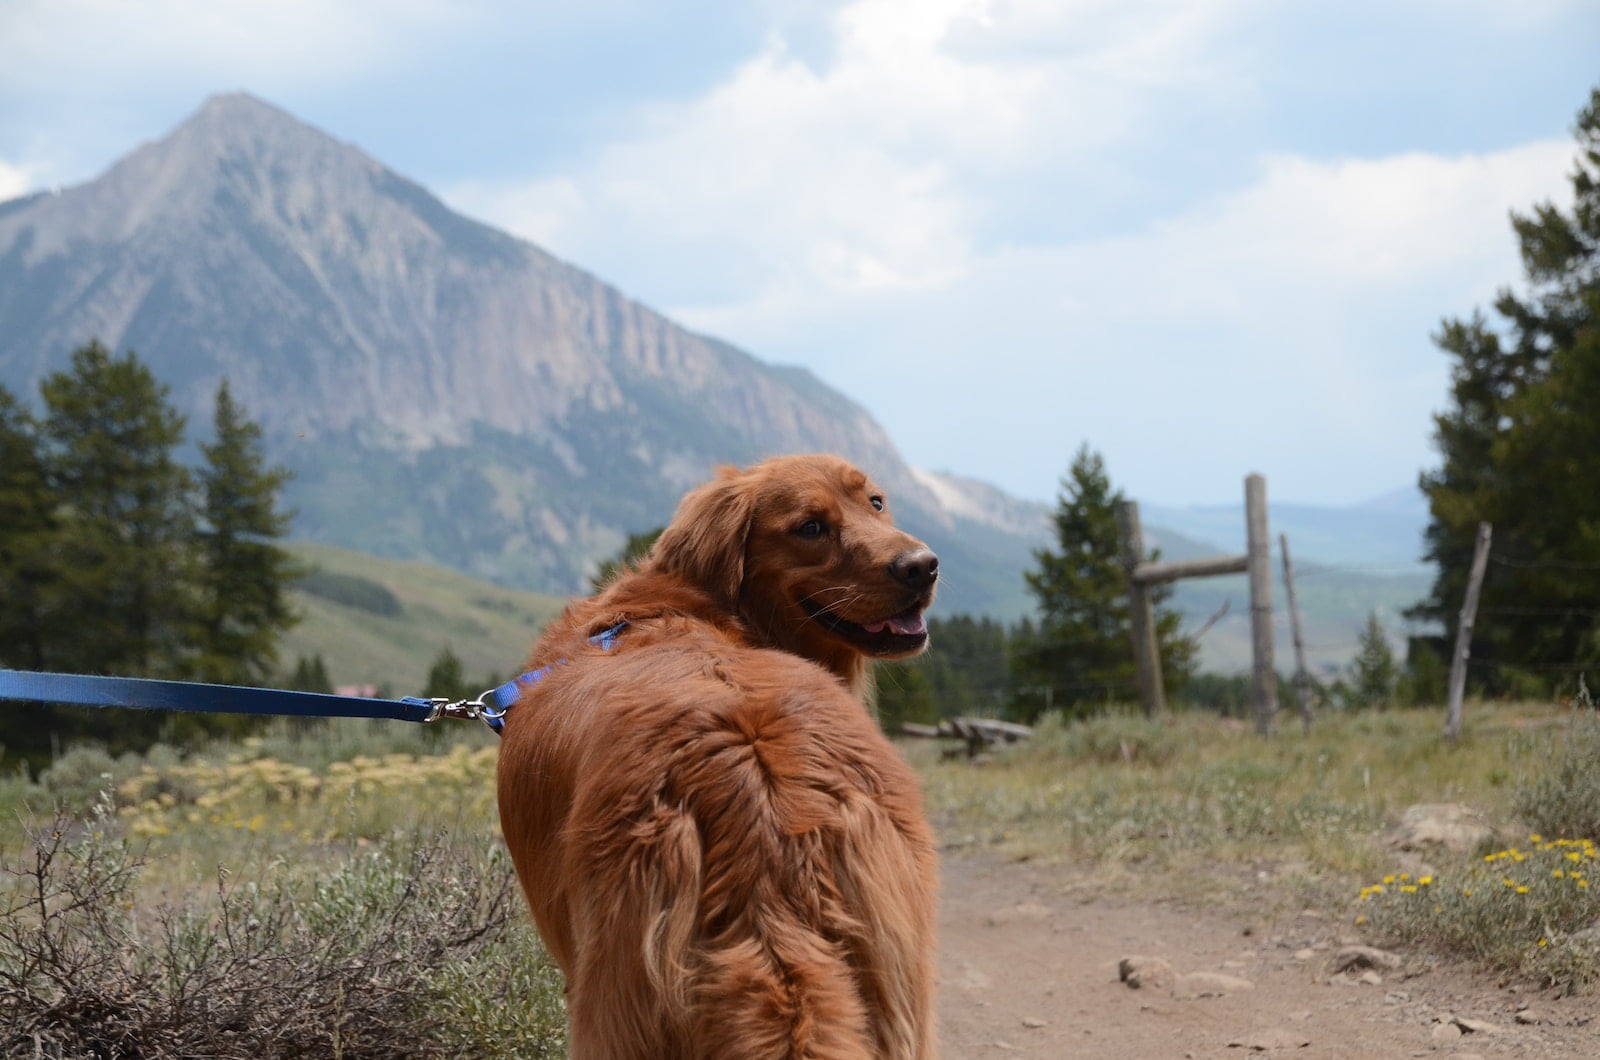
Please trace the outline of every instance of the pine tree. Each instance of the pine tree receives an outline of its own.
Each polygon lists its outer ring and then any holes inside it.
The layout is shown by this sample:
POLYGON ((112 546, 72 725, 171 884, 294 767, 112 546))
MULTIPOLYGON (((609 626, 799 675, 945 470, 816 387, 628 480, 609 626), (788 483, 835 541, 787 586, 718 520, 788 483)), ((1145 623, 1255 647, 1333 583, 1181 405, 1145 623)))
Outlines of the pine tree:
POLYGON ((334 692, 322 654, 318 653, 308 659, 303 656, 298 657, 295 669, 289 679, 287 687, 292 690, 330 694, 334 692))
POLYGON ((205 462, 201 471, 202 519, 199 529, 198 606, 194 634, 196 653, 193 670, 202 681, 238 684, 258 683, 275 669, 278 637, 298 620, 287 598, 289 586, 303 571, 290 554, 274 543, 288 532, 291 516, 278 508, 278 498, 291 473, 281 467, 265 467, 259 425, 247 419, 224 380, 216 393, 213 441, 200 446, 205 462))
MULTIPOLYGON (((1037 625, 1020 627, 1012 644, 1021 716, 1034 717, 1047 705, 1080 715, 1108 703, 1133 699, 1136 687, 1126 575, 1121 563, 1116 508, 1124 497, 1112 488, 1101 457, 1084 445, 1075 457, 1058 499, 1053 523, 1059 551, 1034 550, 1035 569, 1024 573, 1026 586, 1037 602, 1037 625)), ((1194 644, 1178 634, 1181 615, 1160 606, 1170 595, 1170 586, 1153 594, 1152 604, 1163 671, 1168 688, 1176 692, 1193 668, 1194 644)))
POLYGON ((49 668, 48 645, 59 633, 60 609, 52 606, 52 587, 57 580, 54 505, 35 421, 11 393, 0 386, 0 514, 0 629, 0 666, 36 670, 49 668))
POLYGON ((874 677, 877 711, 880 724, 886 733, 899 733, 903 722, 930 724, 938 722, 939 710, 933 688, 919 660, 884 663, 875 668, 874 677))
POLYGON ((188 544, 193 538, 192 478, 174 457, 183 437, 184 419, 168 402, 168 392, 131 351, 117 359, 96 341, 73 352, 70 369, 49 376, 40 384, 46 410, 42 433, 47 461, 63 512, 60 557, 62 607, 74 616, 75 637, 56 646, 57 666, 74 671, 150 676, 183 676, 192 584, 188 544))
POLYGON ((1352 664, 1353 695, 1356 705, 1369 708, 1387 706, 1391 702, 1399 674, 1394 654, 1377 613, 1372 612, 1359 635, 1357 654, 1352 664))
POLYGON ((462 662, 449 645, 446 645, 430 668, 423 695, 429 698, 442 698, 454 701, 469 697, 472 693, 468 693, 462 662))
POLYGON ((1484 585, 1480 613, 1495 617, 1478 623, 1473 650, 1474 676, 1494 692, 1510 688, 1520 667, 1534 674, 1564 676, 1566 670, 1600 664, 1600 639, 1592 609, 1600 590, 1600 496, 1590 485, 1600 477, 1600 421, 1594 414, 1594 395, 1600 392, 1600 91, 1595 88, 1574 129, 1580 150, 1571 178, 1575 207, 1567 214, 1548 202, 1512 219, 1528 287, 1525 295, 1503 290, 1494 307, 1508 328, 1502 337, 1482 315, 1444 323, 1434 341, 1454 359, 1450 406, 1434 419, 1442 466, 1420 477, 1431 509, 1426 556, 1439 567, 1432 593, 1408 614, 1444 624, 1447 644, 1453 636, 1480 520, 1494 524, 1494 554, 1512 561, 1494 565, 1484 585))
POLYGON ((590 579, 591 587, 596 591, 603 589, 619 572, 636 563, 647 555, 666 527, 660 527, 643 534, 633 533, 629 534, 623 547, 615 556, 600 563, 590 579))

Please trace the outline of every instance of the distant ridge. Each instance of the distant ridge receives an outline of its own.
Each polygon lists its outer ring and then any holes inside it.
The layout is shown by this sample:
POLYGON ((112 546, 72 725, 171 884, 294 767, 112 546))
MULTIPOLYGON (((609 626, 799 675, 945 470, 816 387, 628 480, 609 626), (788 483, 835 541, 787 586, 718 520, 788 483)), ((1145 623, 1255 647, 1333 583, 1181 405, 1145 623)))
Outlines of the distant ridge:
POLYGON ((955 572, 941 608, 1011 615, 1023 608, 1019 572, 1043 525, 993 514, 1000 492, 953 512, 945 503, 973 493, 973 483, 936 490, 937 479, 914 474, 866 410, 800 368, 770 366, 723 342, 687 330, 529 243, 452 212, 431 193, 364 154, 249 94, 216 95, 168 136, 140 146, 87 184, 0 204, 0 383, 31 400, 39 380, 90 338, 141 354, 197 426, 209 422, 210 403, 221 378, 265 428, 272 454, 295 469, 296 535, 392 557, 426 559, 505 584, 559 593, 581 589, 595 561, 616 552, 627 534, 663 524, 680 494, 723 462, 745 463, 779 452, 833 451, 859 461, 885 485, 903 522, 933 542, 955 572))

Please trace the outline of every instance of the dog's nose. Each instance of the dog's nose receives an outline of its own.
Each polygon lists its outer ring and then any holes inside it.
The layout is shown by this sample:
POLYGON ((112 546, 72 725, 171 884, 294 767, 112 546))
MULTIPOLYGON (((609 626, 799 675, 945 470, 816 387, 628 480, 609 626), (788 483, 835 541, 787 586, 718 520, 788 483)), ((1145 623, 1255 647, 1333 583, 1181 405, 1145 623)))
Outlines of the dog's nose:
POLYGON ((924 547, 903 551, 895 557, 889 566, 889 572, 894 579, 909 587, 918 589, 930 586, 935 582, 938 576, 938 558, 932 550, 924 547))

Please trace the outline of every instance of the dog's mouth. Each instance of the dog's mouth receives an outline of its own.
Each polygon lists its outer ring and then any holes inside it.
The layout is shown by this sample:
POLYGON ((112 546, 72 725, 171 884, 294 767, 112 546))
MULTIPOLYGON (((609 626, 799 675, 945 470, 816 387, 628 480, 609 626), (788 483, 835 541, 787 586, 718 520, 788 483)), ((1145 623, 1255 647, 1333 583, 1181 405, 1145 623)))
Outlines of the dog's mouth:
POLYGON ((925 602, 918 602, 901 612, 884 619, 864 624, 845 619, 806 597, 800 603, 809 616, 834 634, 848 641, 870 655, 888 657, 913 655, 927 644, 929 633, 924 614, 925 602))

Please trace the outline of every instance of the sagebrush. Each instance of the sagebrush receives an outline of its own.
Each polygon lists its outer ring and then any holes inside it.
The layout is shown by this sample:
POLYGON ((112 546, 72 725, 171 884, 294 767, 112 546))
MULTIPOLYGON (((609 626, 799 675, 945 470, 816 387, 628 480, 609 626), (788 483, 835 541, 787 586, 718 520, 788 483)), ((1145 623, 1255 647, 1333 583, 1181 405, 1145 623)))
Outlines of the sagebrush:
POLYGON ((564 1048, 559 978, 530 931, 505 858, 493 844, 475 848, 443 835, 414 837, 352 851, 308 874, 281 863, 260 879, 238 882, 221 869, 209 894, 151 903, 138 889, 145 856, 119 833, 108 805, 87 818, 63 814, 29 829, 22 851, 0 855, 0 1055, 23 1057, 188 1057, 251 1058, 317 1055, 350 1058, 561 1055, 564 1048))

